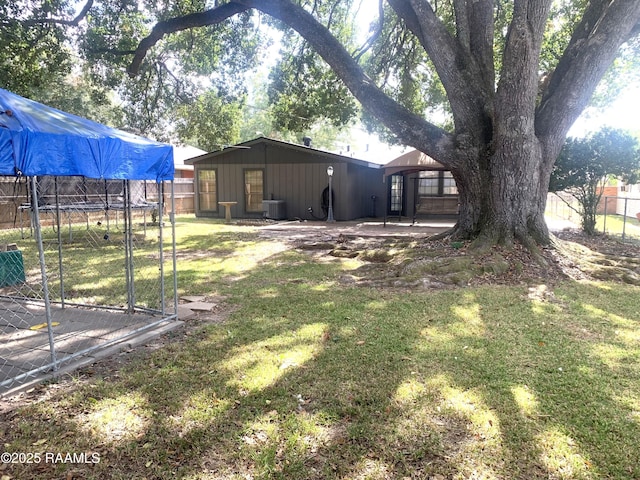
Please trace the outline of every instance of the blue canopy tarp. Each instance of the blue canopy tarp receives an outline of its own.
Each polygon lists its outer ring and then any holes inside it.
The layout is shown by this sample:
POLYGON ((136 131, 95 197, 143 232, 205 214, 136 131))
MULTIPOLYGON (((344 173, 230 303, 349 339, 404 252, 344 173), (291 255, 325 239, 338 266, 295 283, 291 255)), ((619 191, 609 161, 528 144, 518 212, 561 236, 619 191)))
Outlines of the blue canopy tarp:
POLYGON ((71 176, 76 175, 100 179, 119 179, 164 181, 174 179, 173 146, 156 142, 85 119, 44 105, 0 89, 0 175, 53 176, 71 176))

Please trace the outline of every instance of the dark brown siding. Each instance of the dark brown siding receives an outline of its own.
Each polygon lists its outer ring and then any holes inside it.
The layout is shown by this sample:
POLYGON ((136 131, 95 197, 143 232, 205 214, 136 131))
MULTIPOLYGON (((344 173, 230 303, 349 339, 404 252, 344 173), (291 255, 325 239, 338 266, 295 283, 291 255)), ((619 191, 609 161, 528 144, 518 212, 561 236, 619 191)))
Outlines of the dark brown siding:
MULTIPOLYGON (((303 148, 296 148, 269 142, 251 144, 251 148, 233 149, 195 162, 196 171, 203 168, 216 168, 218 177, 218 201, 237 201, 239 203, 231 209, 232 216, 236 218, 262 217, 262 214, 246 213, 244 203, 244 169, 264 169, 264 200, 284 200, 287 218, 314 219, 307 209, 311 208, 315 217, 323 217, 322 202, 322 192, 328 185, 327 167, 331 165, 334 169, 332 184, 335 198, 334 213, 335 220, 349 220, 372 215, 372 194, 382 199, 384 189, 382 169, 354 163, 351 159, 303 148)), ((202 216, 211 215, 211 213, 197 210, 197 215, 202 216)), ((224 209, 220 206, 216 216, 223 217, 224 209)), ((381 202, 378 202, 378 215, 382 214, 381 202)))

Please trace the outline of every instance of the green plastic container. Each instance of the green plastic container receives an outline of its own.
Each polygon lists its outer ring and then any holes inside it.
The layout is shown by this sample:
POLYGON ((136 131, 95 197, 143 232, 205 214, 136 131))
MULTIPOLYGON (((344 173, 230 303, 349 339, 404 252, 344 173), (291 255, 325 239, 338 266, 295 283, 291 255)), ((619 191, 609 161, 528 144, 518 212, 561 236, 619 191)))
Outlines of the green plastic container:
POLYGON ((24 266, 23 261, 22 252, 18 250, 14 250, 12 251, 6 251, 0 252, 0 287, 10 286, 21 283, 25 281, 24 266))

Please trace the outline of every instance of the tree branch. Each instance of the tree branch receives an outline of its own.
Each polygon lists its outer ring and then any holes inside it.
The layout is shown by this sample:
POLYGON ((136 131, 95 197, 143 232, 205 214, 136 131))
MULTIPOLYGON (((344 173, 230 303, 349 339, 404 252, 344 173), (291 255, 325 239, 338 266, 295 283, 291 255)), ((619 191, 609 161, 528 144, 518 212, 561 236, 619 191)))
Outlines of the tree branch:
POLYGON ((87 51, 93 54, 98 54, 107 53, 116 56, 122 56, 135 55, 138 50, 121 50, 110 48, 97 48, 93 49, 88 49, 87 51))
POLYGON ((468 23, 470 27, 470 51, 472 56, 476 61, 482 71, 484 83, 484 89, 488 91, 493 91, 495 83, 495 73, 493 48, 494 36, 494 0, 479 0, 475 1, 467 2, 467 7, 468 23))
POLYGON ((376 86, 338 40, 329 31, 304 9, 287 0, 237 0, 246 5, 249 5, 281 21, 298 32, 329 65, 363 106, 404 142, 436 158, 444 164, 452 164, 458 160, 452 155, 452 138, 447 132, 410 111, 389 97, 376 86))
POLYGON ((188 29, 217 24, 237 14, 247 10, 249 7, 242 5, 238 2, 233 1, 207 11, 194 13, 159 22, 154 26, 150 34, 141 41, 138 47, 128 70, 131 75, 135 75, 139 72, 140 66, 148 51, 159 41, 166 35, 188 29))
POLYGON ((148 50, 166 34, 195 27, 219 23, 237 13, 253 8, 261 11, 279 20, 299 33, 331 67, 361 104, 392 131, 402 141, 436 158, 442 163, 449 166, 455 165, 458 160, 453 154, 453 140, 450 134, 400 105, 375 86, 371 80, 338 40, 306 10, 289 0, 236 0, 208 11, 171 19, 157 24, 148 37, 142 40, 129 70, 133 75, 137 72, 148 50))
MULTIPOLYGON (((577 209, 568 201, 557 192, 552 192, 555 196, 559 198, 566 206, 578 214, 581 212, 577 209)), ((574 198, 574 199, 579 201, 577 197, 576 197, 570 192, 566 192, 574 198)))
POLYGON ((534 134, 533 125, 529 121, 535 110, 537 95, 539 59, 546 22, 552 0, 515 0, 513 14, 506 37, 503 58, 503 64, 497 91, 497 110, 502 113, 500 121, 503 133, 508 134, 515 129, 526 134, 534 134))
POLYGON ((481 68, 472 56, 456 38, 452 36, 433 10, 427 0, 388 0, 394 11, 405 23, 407 27, 418 39, 432 61, 446 92, 453 113, 456 132, 475 137, 479 141, 490 141, 493 121, 493 80, 489 89, 483 79, 484 75, 481 68))
POLYGON ((568 130, 586 106, 601 79, 618 54, 619 48, 623 43, 638 34, 638 26, 640 19, 640 3, 636 0, 601 0, 590 2, 581 21, 575 30, 569 43, 544 90, 536 114, 536 133, 538 137, 545 138, 553 151, 549 157, 554 161, 561 147, 568 130))
POLYGON ((453 0, 456 23, 457 39, 463 49, 477 64, 482 71, 483 91, 494 91, 495 76, 493 46, 494 36, 494 0, 453 0))
POLYGON ((471 41, 471 37, 469 25, 469 19, 466 0, 453 0, 456 23, 457 37, 462 46, 470 53, 471 41))
POLYGON ((0 22, 0 26, 21 25, 27 27, 47 24, 51 25, 58 24, 56 25, 77 26, 85 18, 89 10, 93 5, 93 0, 87 0, 87 2, 75 18, 71 20, 55 18, 40 18, 24 20, 16 20, 14 19, 0 22))
POLYGON ((78 15, 74 18, 73 23, 77 26, 81 20, 85 18, 88 13, 89 9, 93 6, 93 0, 87 0, 87 2, 78 15))
POLYGON ((379 0, 378 5, 378 19, 375 31, 371 33, 371 34, 364 44, 355 51, 353 55, 354 59, 357 61, 361 58, 363 54, 369 50, 375 41, 379 38, 383 31, 384 25, 384 10, 382 0, 379 0))

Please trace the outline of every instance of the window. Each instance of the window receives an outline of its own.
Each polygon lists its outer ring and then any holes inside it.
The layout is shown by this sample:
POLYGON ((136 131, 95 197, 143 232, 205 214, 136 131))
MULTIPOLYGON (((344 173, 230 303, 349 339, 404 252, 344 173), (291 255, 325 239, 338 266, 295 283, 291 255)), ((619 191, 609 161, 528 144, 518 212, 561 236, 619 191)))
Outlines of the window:
POLYGON ((244 174, 245 186, 245 210, 248 212, 262 212, 262 205, 264 188, 263 185, 263 170, 245 170, 244 174))
POLYGON ((404 184, 404 176, 395 174, 391 176, 391 180, 389 194, 390 194, 389 209, 390 213, 399 213, 402 211, 404 196, 403 188, 404 184))
POLYGON ((419 195, 430 196, 439 196, 439 177, 440 172, 436 171, 421 171, 419 177, 419 182, 418 191, 419 195))
POLYGON ((197 174, 198 182, 198 207, 200 211, 217 211, 217 193, 216 170, 198 170, 197 174))
POLYGON ((419 175, 418 194, 422 196, 438 196, 457 195, 458 193, 457 187, 450 171, 422 171, 419 175))
POLYGON ((443 195, 457 195, 458 193, 457 187, 452 175, 450 171, 442 172, 443 174, 442 180, 443 182, 443 195))

